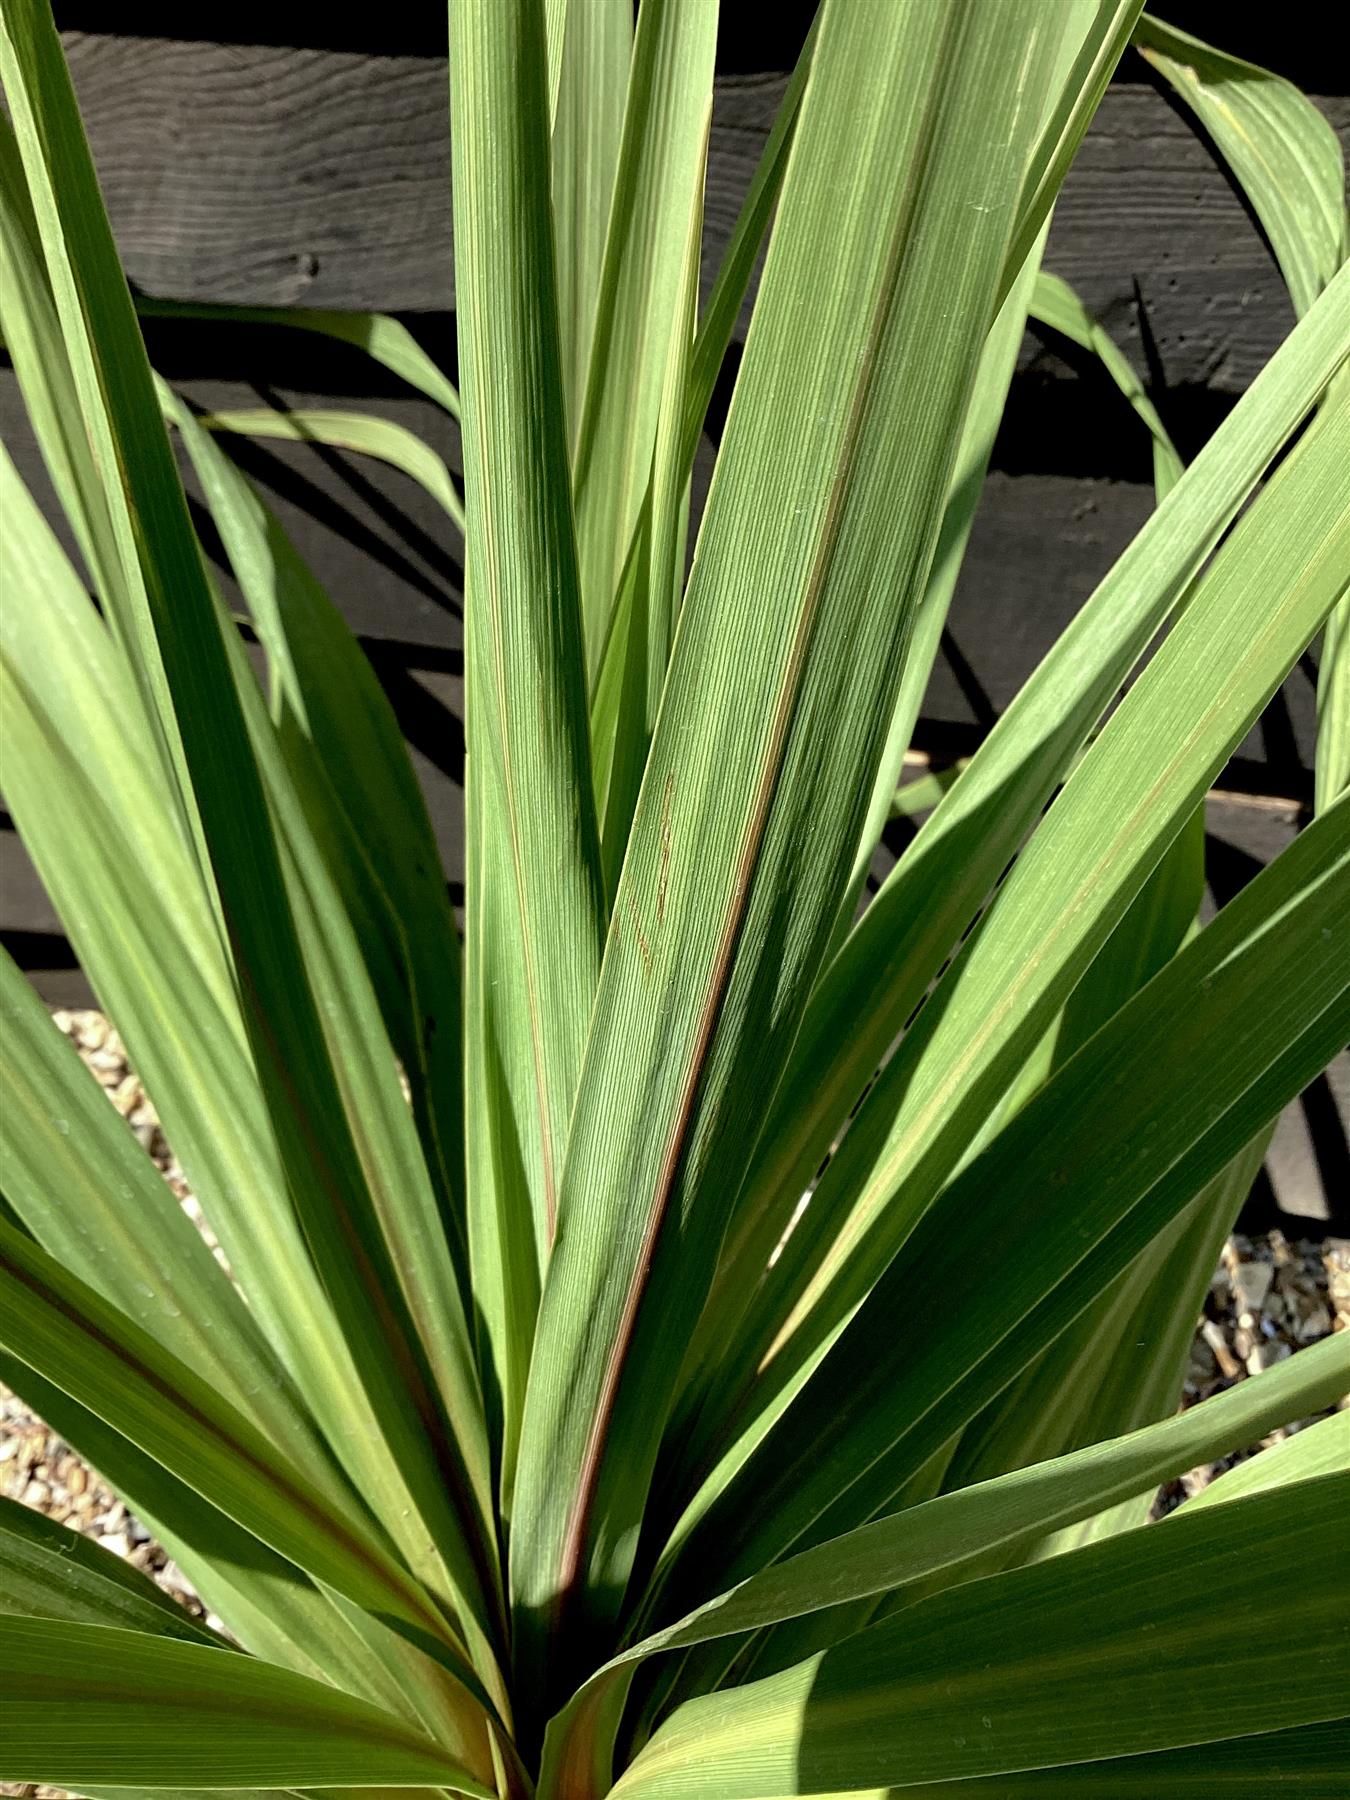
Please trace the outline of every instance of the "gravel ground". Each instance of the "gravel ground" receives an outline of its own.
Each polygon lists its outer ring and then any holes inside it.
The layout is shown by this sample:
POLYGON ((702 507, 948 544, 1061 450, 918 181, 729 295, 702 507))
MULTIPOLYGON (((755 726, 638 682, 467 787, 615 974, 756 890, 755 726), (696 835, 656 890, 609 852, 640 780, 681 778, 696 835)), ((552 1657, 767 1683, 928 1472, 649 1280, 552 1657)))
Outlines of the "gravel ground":
MULTIPOLYGON (((1335 1330, 1350 1330, 1350 1239, 1291 1240, 1275 1232, 1230 1238, 1211 1284, 1192 1349, 1183 1402, 1188 1405, 1263 1369, 1335 1330)), ((98 1477, 15 1396, 0 1386, 0 1491, 96 1539, 146 1572, 187 1609, 200 1616, 204 1610, 179 1569, 98 1477)), ((127 1062, 120 1040, 100 1013, 58 1011, 55 1022, 74 1039, 82 1056, 172 1186, 186 1210, 220 1255, 160 1130, 152 1106, 127 1062)), ((1167 1512, 1247 1456, 1289 1434, 1281 1429, 1250 1450, 1189 1472, 1160 1491, 1155 1512, 1167 1512)), ((58 1796, 60 1790, 0 1783, 0 1796, 58 1796)))
MULTIPOLYGON (((1329 1238, 1320 1241, 1286 1238, 1280 1231, 1254 1236, 1236 1234, 1228 1240, 1205 1301, 1204 1313, 1192 1343, 1182 1405, 1186 1406, 1235 1384, 1337 1330, 1350 1330, 1350 1240, 1329 1238)), ((1160 1489, 1154 1516, 1161 1516, 1208 1485, 1217 1476, 1292 1433, 1281 1427, 1253 1447, 1191 1471, 1160 1489)), ((1350 1408, 1350 1396, 1341 1405, 1350 1408)))

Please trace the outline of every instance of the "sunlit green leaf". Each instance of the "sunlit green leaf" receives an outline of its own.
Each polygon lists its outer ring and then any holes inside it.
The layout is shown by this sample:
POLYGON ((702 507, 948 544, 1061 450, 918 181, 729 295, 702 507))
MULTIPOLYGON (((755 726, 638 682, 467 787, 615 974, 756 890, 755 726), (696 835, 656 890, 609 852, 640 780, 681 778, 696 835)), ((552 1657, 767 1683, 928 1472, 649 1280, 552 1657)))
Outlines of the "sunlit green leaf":
POLYGON ((776 1677, 687 1703, 656 1735, 613 1789, 625 1800, 746 1800, 888 1785, 893 1793, 938 1782, 1166 1750, 1246 1734, 1339 1719, 1350 1674, 1350 1637, 1333 1622, 1340 1609, 1339 1587, 1350 1578, 1350 1544, 1335 1526, 1350 1498, 1350 1476, 1332 1476, 1200 1513, 999 1577, 954 1588, 776 1677), (1277 1583, 1252 1583, 1226 1608, 1214 1603, 1238 1559, 1259 1554, 1277 1531, 1283 1556, 1317 1558, 1323 1575, 1300 1606, 1307 1629, 1328 1633, 1329 1653, 1291 1686, 1285 1669, 1269 1656, 1267 1634, 1277 1632, 1286 1603, 1277 1583), (1234 1716, 1229 1688, 1211 1679, 1217 1658, 1243 1690, 1240 1720, 1234 1716))
POLYGON ((392 421, 360 412, 315 408, 257 409, 228 410, 203 416, 200 422, 207 430, 284 441, 314 443, 373 456, 405 472, 437 500, 462 532, 464 525, 463 505, 443 460, 417 434, 392 421))
POLYGON ((0 1672, 6 1696, 5 1766, 17 1779, 72 1784, 154 1785, 163 1777, 180 1784, 264 1788, 294 1785, 349 1787, 373 1782, 438 1787, 491 1800, 492 1792, 430 1739, 368 1703, 263 1662, 223 1650, 115 1628, 11 1617, 0 1619, 0 1672))

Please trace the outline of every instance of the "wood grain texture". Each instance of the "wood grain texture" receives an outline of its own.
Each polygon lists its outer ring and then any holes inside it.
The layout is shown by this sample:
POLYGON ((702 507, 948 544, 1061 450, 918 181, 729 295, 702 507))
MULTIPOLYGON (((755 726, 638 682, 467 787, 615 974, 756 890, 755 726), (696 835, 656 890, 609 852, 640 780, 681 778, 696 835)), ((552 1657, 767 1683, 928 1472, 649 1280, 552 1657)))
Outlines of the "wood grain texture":
POLYGON ((446 307, 450 294, 450 200, 447 78, 444 62, 425 58, 75 33, 64 34, 68 59, 115 231, 131 278, 147 291, 173 297, 323 306, 446 307))
MULTIPOLYGON (((188 17, 150 0, 52 0, 59 28, 157 38, 183 36, 186 23, 196 39, 244 45, 263 44, 357 51, 368 54, 434 57, 445 53, 446 19, 444 0, 400 0, 398 7, 378 9, 316 8, 310 0, 197 0, 188 17)), ((1317 6, 1288 7, 1275 16, 1266 0, 1168 0, 1168 22, 1245 58, 1276 70, 1310 92, 1328 77, 1326 18, 1317 6)), ((717 70, 724 75, 793 68, 819 0, 780 0, 771 8, 724 5, 718 25, 717 70)))
MULTIPOLYGON (((115 227, 132 279, 149 291, 179 298, 437 311, 452 304, 450 183, 445 64, 440 58, 67 32, 67 51, 115 227)), ((1205 146, 1167 98, 1144 82, 1121 81, 1109 90, 1063 193, 1050 243, 1049 265, 1078 286, 1088 307, 1127 342, 1138 339, 1143 315, 1166 385, 1240 392, 1292 322, 1274 267, 1251 220, 1205 146)), ((705 268, 715 269, 785 83, 781 74, 722 75, 716 92, 705 230, 705 268)), ((1350 99, 1331 96, 1320 103, 1350 141, 1350 99)))

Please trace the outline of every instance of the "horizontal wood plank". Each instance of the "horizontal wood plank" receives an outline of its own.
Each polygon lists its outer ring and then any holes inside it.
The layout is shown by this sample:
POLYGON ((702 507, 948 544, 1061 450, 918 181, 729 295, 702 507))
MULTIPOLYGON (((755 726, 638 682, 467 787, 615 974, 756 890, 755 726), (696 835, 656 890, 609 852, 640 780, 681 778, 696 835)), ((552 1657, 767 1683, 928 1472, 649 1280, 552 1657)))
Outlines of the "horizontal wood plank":
MULTIPOLYGON (((177 298, 405 311, 445 309, 453 304, 446 68, 438 57, 67 32, 71 66, 119 241, 132 278, 148 292, 177 298)), ((1168 386, 1240 392, 1286 332, 1290 314, 1268 253, 1236 194, 1174 104, 1150 84, 1126 80, 1109 90, 1062 195, 1051 240, 1049 264, 1076 284, 1090 308, 1125 339, 1138 338, 1141 311, 1156 348, 1159 373, 1168 386)), ((719 77, 711 141, 704 264, 715 269, 782 92, 783 75, 719 77)), ((1321 102, 1335 125, 1350 139, 1350 100, 1334 96, 1321 102)))
MULTIPOLYGON (((1254 1232, 1278 1226, 1291 1236, 1350 1233, 1350 1155, 1346 1147, 1346 1121, 1350 1116, 1350 1056, 1342 1055, 1282 1114, 1267 1159, 1244 1209, 1243 1228, 1254 1232)), ((49 1006, 83 1007, 97 1002, 17 836, 0 821, 0 941, 15 956, 49 1006)), ((1246 798, 1215 794, 1207 802, 1206 858, 1209 883, 1206 911, 1225 902, 1290 840, 1297 826, 1298 810, 1282 803, 1255 803, 1246 798)), ((444 781, 433 779, 428 786, 444 848, 454 853, 458 844, 458 818, 441 805, 452 791, 444 781)), ((451 892, 457 906, 462 903, 462 888, 452 881, 451 892)), ((420 770, 425 781, 429 766, 419 757, 420 770)))
MULTIPOLYGON (((1066 372, 1049 384, 1060 405, 1052 413, 1048 440, 1037 423, 1051 404, 1041 375, 1030 368, 1016 382, 917 733, 921 748, 961 755, 973 748, 1148 516, 1147 438, 1122 401, 1117 431, 1087 428, 1091 403, 1070 400, 1077 379, 1066 372), (1052 444, 1061 466, 1042 473, 1036 463, 1052 444)), ((232 453, 259 485, 289 534, 390 681, 398 679, 410 737, 427 749, 431 715, 398 671, 458 678, 461 666, 462 561, 459 539, 438 504, 410 478, 368 458, 319 446, 232 438, 232 453)), ((353 394, 341 382, 354 353, 333 350, 328 385, 298 388, 286 383, 189 373, 178 328, 174 380, 193 404, 208 410, 260 405, 358 407, 391 419, 426 438, 458 472, 460 447, 452 424, 431 402, 385 387, 353 394)), ((1315 724, 1315 656, 1310 655, 1289 679, 1239 750, 1227 785, 1305 803, 1311 793, 1315 724)), ((0 377, 0 434, 69 547, 73 547, 55 505, 11 374, 0 377)), ((705 439, 696 467, 696 503, 710 474, 713 448, 705 439)), ((196 327, 206 365, 223 328, 196 327)), ((463 760, 456 687, 452 750, 446 760, 463 760)), ((197 519, 209 547, 215 542, 208 515, 198 508, 197 519)), ((324 372, 321 356, 310 363, 310 377, 324 372)), ((221 569, 225 591, 237 598, 227 572, 221 569)), ((154 361, 158 334, 149 332, 154 361)))
MULTIPOLYGON (((316 8, 310 0, 198 0, 189 17, 148 0, 52 0, 59 28, 150 37, 182 37, 187 23, 195 39, 239 45, 261 44, 355 51, 371 55, 442 56, 447 36, 445 0, 400 0, 398 7, 378 9, 316 8)), ((1328 68, 1326 23, 1317 7, 1287 8, 1277 15, 1264 0, 1168 0, 1166 15, 1170 22, 1255 63, 1273 68, 1311 92, 1337 70, 1328 68)), ((716 67, 726 74, 789 70, 795 63, 819 0, 778 0, 772 9, 724 4, 719 17, 716 67)))

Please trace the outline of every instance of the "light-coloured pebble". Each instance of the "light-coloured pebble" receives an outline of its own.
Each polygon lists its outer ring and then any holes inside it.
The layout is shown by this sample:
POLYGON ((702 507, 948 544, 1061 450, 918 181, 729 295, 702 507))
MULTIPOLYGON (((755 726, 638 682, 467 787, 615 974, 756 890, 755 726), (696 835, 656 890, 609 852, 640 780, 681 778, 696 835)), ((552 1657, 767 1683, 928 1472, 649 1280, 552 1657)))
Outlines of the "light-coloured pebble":
POLYGON ((1230 1275, 1234 1299, 1243 1314, 1258 1314, 1269 1290, 1275 1273, 1273 1265, 1261 1261, 1237 1262, 1230 1275))

